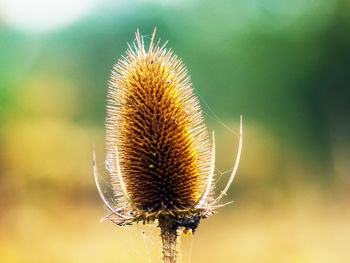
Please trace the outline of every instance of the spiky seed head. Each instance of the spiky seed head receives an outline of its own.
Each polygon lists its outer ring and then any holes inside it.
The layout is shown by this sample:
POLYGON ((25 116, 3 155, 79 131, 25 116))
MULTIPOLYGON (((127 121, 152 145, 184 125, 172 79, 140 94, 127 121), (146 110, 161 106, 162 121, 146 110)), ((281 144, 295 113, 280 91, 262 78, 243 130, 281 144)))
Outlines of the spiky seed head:
POLYGON ((136 37, 136 44, 128 49, 125 56, 115 65, 110 81, 106 124, 107 128, 107 163, 112 174, 115 195, 119 202, 123 202, 140 211, 169 213, 174 214, 178 211, 191 209, 198 203, 205 189, 209 173, 211 157, 209 140, 197 99, 193 94, 187 69, 180 59, 164 46, 154 45, 155 30, 147 50, 146 50, 143 39, 137 30, 136 37), (119 166, 114 164, 119 161, 119 166))

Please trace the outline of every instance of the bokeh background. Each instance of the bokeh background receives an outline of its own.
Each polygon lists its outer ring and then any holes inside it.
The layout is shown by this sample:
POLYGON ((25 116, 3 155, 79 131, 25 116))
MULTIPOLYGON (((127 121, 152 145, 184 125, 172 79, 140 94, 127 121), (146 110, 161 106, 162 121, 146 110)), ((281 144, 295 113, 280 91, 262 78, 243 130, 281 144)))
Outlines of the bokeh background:
MULTIPOLYGON (((160 262, 158 233, 154 226, 117 227, 110 223, 98 223, 106 213, 94 185, 92 167, 92 148, 96 144, 99 168, 103 171, 105 100, 107 84, 112 67, 126 50, 126 43, 134 41, 134 33, 138 27, 147 40, 156 26, 158 36, 181 57, 188 68, 209 129, 216 131, 217 157, 216 176, 218 191, 223 188, 233 166, 237 145, 240 113, 244 120, 244 145, 242 159, 237 176, 225 200, 235 202, 219 210, 218 214, 202 222, 194 236, 182 240, 182 262, 222 262, 251 263, 274 262, 291 263, 350 262, 350 5, 348 0, 288 1, 256 0, 186 0, 121 1, 69 0, 3 0, 0 4, 0 262, 75 262, 160 262)), ((108 174, 104 173, 103 188, 110 194, 108 174)))

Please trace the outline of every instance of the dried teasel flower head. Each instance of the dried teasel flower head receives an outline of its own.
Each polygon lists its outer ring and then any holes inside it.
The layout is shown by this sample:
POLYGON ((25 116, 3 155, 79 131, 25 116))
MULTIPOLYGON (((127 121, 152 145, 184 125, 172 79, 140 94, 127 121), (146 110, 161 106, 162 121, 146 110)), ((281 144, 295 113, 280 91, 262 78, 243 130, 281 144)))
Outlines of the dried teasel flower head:
POLYGON ((214 140, 210 143, 207 130, 199 107, 199 103, 192 90, 189 76, 185 66, 179 58, 166 48, 166 43, 160 47, 159 41, 155 43, 155 30, 147 50, 144 41, 137 30, 136 37, 136 43, 127 50, 126 55, 114 67, 109 85, 106 127, 107 127, 107 150, 106 167, 111 175, 115 200, 119 207, 115 207, 104 197, 99 184, 94 154, 94 167, 96 184, 102 199, 111 212, 105 219, 110 220, 118 225, 124 225, 136 222, 148 223, 157 220, 162 231, 163 247, 166 239, 177 238, 176 230, 181 227, 185 229, 184 233, 194 232, 200 221, 214 213, 219 201, 229 188, 237 169, 242 146, 242 121, 241 123, 239 148, 234 169, 227 185, 218 197, 214 199, 214 171, 215 151, 214 140), (169 236, 170 231, 174 234, 169 236))

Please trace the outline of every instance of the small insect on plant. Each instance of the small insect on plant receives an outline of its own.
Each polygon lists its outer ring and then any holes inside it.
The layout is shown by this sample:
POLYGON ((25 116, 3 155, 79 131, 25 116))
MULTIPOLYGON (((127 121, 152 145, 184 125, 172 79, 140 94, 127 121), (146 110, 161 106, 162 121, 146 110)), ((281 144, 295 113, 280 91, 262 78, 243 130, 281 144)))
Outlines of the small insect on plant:
POLYGON ((238 151, 234 168, 226 186, 215 199, 214 194, 214 172, 215 152, 214 135, 211 143, 200 109, 198 99, 194 96, 186 66, 174 53, 166 48, 166 43, 160 46, 160 41, 155 43, 155 29, 147 49, 143 38, 137 29, 134 45, 129 45, 126 54, 114 67, 109 84, 108 94, 106 128, 107 153, 105 165, 111 176, 116 207, 105 198, 99 183, 95 152, 93 158, 95 180, 99 194, 110 212, 104 219, 111 221, 119 226, 129 225, 135 223, 157 223, 161 233, 163 261, 167 263, 177 262, 179 246, 179 238, 181 234, 188 235, 194 233, 201 220, 214 214, 216 209, 224 205, 219 203, 229 188, 237 171, 242 149, 242 116, 240 120, 240 131, 238 151))

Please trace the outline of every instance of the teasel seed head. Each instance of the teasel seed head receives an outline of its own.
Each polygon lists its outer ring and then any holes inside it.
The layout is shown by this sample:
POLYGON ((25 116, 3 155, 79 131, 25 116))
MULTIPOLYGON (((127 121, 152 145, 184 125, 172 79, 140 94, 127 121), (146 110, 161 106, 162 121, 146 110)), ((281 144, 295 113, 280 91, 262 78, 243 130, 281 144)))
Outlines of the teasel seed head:
POLYGON ((109 84, 106 126, 107 155, 106 166, 111 175, 114 195, 118 207, 114 207, 105 197, 100 187, 94 152, 94 164, 95 180, 100 195, 111 213, 103 219, 110 220, 118 225, 124 225, 138 222, 149 223, 158 220, 163 242, 163 254, 164 262, 176 262, 176 256, 178 229, 184 229, 185 234, 194 233, 201 219, 205 218, 213 214, 220 205, 216 205, 226 193, 236 173, 242 149, 242 117, 241 121, 239 146, 235 165, 228 183, 219 196, 214 200, 214 171, 215 153, 214 136, 211 144, 197 98, 194 96, 191 82, 186 67, 176 55, 164 45, 160 46, 160 40, 155 44, 155 29, 148 48, 145 47, 144 40, 137 29, 136 40, 114 67, 109 84))
POLYGON ((178 211, 191 209, 199 201, 201 194, 205 189, 211 161, 211 149, 207 131, 200 110, 198 100, 193 94, 189 77, 185 65, 169 50, 164 46, 154 45, 155 33, 146 52, 143 40, 137 31, 136 37, 137 46, 128 50, 126 58, 119 60, 112 73, 108 97, 107 124, 107 150, 109 158, 115 161, 117 153, 120 165, 121 179, 118 175, 117 166, 111 169, 115 185, 114 192, 119 201, 129 202, 132 207, 140 211, 155 212, 174 214, 178 211), (128 200, 124 200, 126 195, 121 190, 121 180, 124 185, 128 200))

